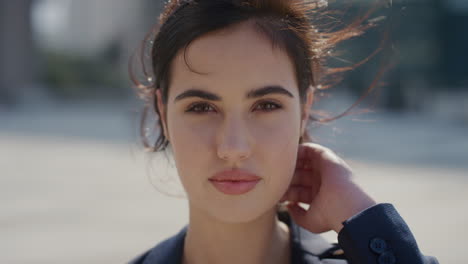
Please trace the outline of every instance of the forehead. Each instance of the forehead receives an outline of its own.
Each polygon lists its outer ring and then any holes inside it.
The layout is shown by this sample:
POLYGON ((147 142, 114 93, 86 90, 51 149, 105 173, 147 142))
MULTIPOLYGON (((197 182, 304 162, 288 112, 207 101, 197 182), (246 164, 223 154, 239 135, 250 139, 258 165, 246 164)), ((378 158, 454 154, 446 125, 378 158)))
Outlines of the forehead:
POLYGON ((171 71, 172 73, 170 94, 188 89, 195 85, 213 90, 212 85, 222 83, 224 88, 237 88, 232 90, 252 89, 267 84, 276 84, 281 85, 293 92, 297 92, 297 87, 294 66, 291 60, 285 51, 273 46, 271 41, 265 36, 257 31, 251 22, 243 22, 237 25, 219 31, 208 33, 193 41, 187 49, 185 55, 188 64, 194 71, 207 74, 200 74, 190 71, 184 60, 184 50, 179 51, 173 62, 171 71))

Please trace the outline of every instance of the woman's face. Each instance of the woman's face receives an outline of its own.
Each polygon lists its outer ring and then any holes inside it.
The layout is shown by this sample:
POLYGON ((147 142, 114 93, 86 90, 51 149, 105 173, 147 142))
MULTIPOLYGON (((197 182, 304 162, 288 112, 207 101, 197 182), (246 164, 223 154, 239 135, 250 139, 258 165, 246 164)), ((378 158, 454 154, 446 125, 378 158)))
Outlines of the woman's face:
POLYGON ((173 61, 167 105, 163 106, 160 100, 158 106, 163 117, 164 131, 171 144, 177 169, 182 183, 187 193, 191 208, 201 210, 218 219, 230 222, 246 222, 254 219, 274 208, 288 188, 294 172, 303 116, 305 112, 300 103, 298 88, 293 63, 285 52, 273 47, 270 41, 256 31, 248 21, 233 27, 205 35, 195 40, 185 52, 188 63, 192 69, 203 74, 192 72, 185 63, 182 49, 173 61), (216 188, 209 179, 216 173, 234 168, 247 171, 262 178, 249 192, 235 195, 223 193, 216 188))

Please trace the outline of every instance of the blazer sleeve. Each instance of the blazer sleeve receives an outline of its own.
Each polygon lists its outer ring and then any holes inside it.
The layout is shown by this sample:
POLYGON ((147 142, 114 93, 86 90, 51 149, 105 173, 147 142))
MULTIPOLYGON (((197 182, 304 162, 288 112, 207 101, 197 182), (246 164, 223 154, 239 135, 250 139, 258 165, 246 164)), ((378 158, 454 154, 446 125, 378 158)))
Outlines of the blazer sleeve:
POLYGON ((347 259, 350 264, 359 264, 363 263, 374 264, 391 264, 395 263, 404 264, 438 264, 437 258, 423 255, 420 251, 414 237, 409 228, 392 204, 385 203, 372 206, 343 222, 343 227, 338 236, 338 243, 343 250, 347 259))

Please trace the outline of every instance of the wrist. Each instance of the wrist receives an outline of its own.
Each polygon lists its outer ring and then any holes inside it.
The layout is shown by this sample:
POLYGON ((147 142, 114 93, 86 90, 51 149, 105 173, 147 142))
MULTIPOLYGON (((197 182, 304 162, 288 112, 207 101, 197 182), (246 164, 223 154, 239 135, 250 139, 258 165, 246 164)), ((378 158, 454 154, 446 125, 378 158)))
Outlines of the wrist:
POLYGON ((362 192, 361 195, 352 197, 352 199, 348 199, 341 203, 340 210, 332 222, 332 229, 337 233, 339 233, 343 227, 343 222, 344 222, 353 216, 377 204, 376 201, 366 194, 362 192))

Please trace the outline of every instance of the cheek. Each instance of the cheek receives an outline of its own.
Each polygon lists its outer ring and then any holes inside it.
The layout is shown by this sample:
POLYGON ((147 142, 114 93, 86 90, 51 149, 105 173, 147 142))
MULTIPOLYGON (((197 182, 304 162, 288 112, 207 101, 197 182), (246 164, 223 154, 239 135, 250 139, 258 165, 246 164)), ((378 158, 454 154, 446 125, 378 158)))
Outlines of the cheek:
POLYGON ((297 155, 298 145, 300 134, 300 119, 294 115, 285 116, 276 122, 266 123, 257 127, 253 134, 256 139, 256 149, 257 153, 256 157, 259 164, 264 171, 265 175, 268 175, 265 183, 269 185, 268 188, 277 195, 282 195, 288 187, 294 173, 297 155))
POLYGON ((184 187, 187 192, 191 196, 195 195, 193 192, 202 188, 203 184, 213 171, 213 165, 216 161, 213 142, 214 134, 213 124, 205 122, 195 122, 193 118, 189 118, 179 115, 171 115, 168 112, 168 119, 171 120, 168 124, 168 128, 171 141, 171 145, 175 162, 179 176, 184 187))
POLYGON ((198 122, 194 121, 189 118, 185 118, 173 118, 172 122, 169 125, 169 133, 172 140, 171 145, 172 143, 173 147, 181 150, 188 155, 195 153, 199 153, 201 149, 211 148, 213 143, 213 139, 215 135, 215 127, 213 122, 198 122))
POLYGON ((255 138, 256 146, 261 151, 269 151, 273 150, 277 152, 287 151, 287 148, 293 144, 298 142, 300 131, 300 126, 299 119, 294 115, 286 114, 279 115, 256 120, 252 122, 251 134, 255 138))

